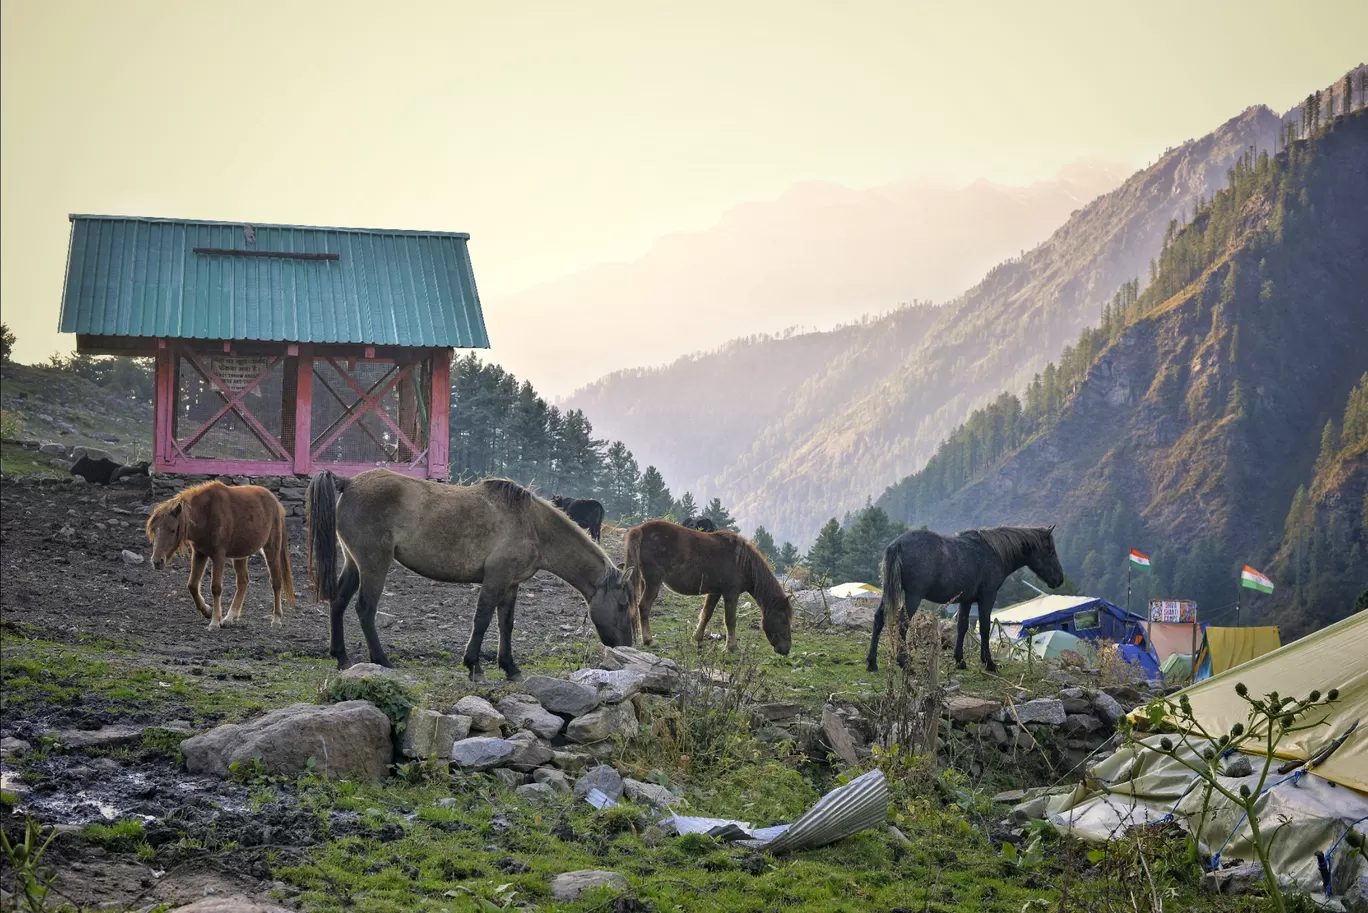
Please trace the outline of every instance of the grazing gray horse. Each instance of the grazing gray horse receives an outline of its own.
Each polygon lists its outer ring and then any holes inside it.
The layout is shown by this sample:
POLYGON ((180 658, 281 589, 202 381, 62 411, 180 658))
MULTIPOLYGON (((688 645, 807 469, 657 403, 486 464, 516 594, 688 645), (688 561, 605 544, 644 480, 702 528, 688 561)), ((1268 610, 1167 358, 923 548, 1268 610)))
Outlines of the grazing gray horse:
MULTIPOLYGON (((1009 575, 1026 565, 1052 589, 1063 584, 1064 573, 1058 559, 1051 527, 998 527, 970 530, 950 537, 926 530, 910 531, 892 542, 885 551, 882 600, 876 612, 867 662, 868 671, 877 671, 878 644, 887 611, 897 617, 904 645, 911 614, 915 612, 924 598, 940 604, 959 603, 958 626, 954 657, 957 668, 964 669, 963 644, 968 630, 970 607, 978 603, 982 663, 987 672, 997 671, 989 650, 991 615, 998 590, 1009 575)), ((899 661, 905 661, 905 648, 900 648, 899 661)))
POLYGON ((380 468, 341 481, 325 470, 311 480, 306 499, 309 532, 307 550, 310 586, 315 599, 331 599, 330 653, 342 669, 350 665, 343 636, 343 615, 353 595, 360 591, 357 610, 372 662, 391 666, 376 632, 375 617, 387 574, 394 561, 431 580, 482 584, 464 660, 472 681, 483 681, 480 650, 485 632, 498 610, 498 664, 510 681, 522 678, 510 648, 517 588, 539 570, 548 570, 582 593, 601 641, 608 646, 632 645, 633 570, 624 575, 579 526, 563 513, 512 481, 490 479, 465 487, 409 478, 380 468), (339 580, 336 571, 336 549, 339 542, 345 560, 339 580))

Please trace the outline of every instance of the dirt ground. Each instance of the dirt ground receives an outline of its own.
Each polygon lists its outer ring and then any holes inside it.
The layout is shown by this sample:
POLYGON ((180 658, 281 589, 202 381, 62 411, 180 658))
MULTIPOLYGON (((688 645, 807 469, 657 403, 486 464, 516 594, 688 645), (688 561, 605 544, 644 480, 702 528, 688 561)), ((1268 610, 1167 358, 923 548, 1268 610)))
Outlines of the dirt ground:
MULTIPOLYGON (((189 675, 203 689, 233 689, 253 680, 259 688, 275 662, 328 661, 326 607, 306 601, 302 520, 288 521, 297 608, 287 608, 284 627, 270 627, 271 589, 263 560, 254 557, 242 623, 210 632, 187 593, 188 558, 177 558, 170 569, 153 570, 143 526, 153 501, 147 483, 104 487, 58 482, 6 482, 0 492, 0 644, 6 657, 21 656, 26 639, 70 646, 95 642, 130 668, 189 675), (123 558, 125 549, 145 558, 134 565, 123 558)), ((58 841, 47 858, 61 867, 64 895, 77 904, 125 910, 160 901, 242 892, 261 897, 284 884, 271 880, 269 858, 287 861, 312 845, 358 827, 353 814, 333 812, 325 823, 288 791, 277 791, 269 802, 253 801, 248 787, 187 774, 167 758, 126 750, 122 752, 54 752, 28 770, 41 774, 24 801, 40 820, 74 829, 133 813, 147 821, 147 841, 154 850, 184 834, 210 834, 244 848, 227 863, 190 847, 176 850, 172 866, 157 858, 140 865, 90 843, 58 841)), ((452 678, 465 677, 460 661, 478 595, 478 586, 436 583, 394 566, 380 608, 381 635, 397 666, 421 666, 427 674, 450 665, 452 678)), ((194 713, 180 704, 146 706, 89 695, 17 711, 7 694, 0 733, 34 743, 58 728, 93 729, 107 724, 184 725, 177 717, 194 713)), ((592 635, 582 597, 558 579, 541 573, 520 589, 515 629, 515 654, 521 659, 564 651, 567 643, 592 635)), ((346 631, 352 659, 363 662, 367 655, 354 611, 349 611, 346 631)), ((213 712, 196 714, 197 729, 215 721, 213 712)), ((491 663, 497 636, 487 633, 485 651, 491 663)), ((234 584, 229 573, 223 598, 226 614, 234 584)), ((326 664, 303 671, 321 679, 326 664)), ((14 821, 5 822, 6 833, 16 836, 14 821)))
MULTIPOLYGON (((185 589, 190 562, 180 555, 169 569, 154 570, 147 561, 132 566, 122 559, 124 549, 146 558, 151 554, 143 528, 152 502, 147 485, 100 486, 26 482, 6 484, 0 494, 0 539, 3 543, 4 586, 0 592, 0 610, 7 621, 27 623, 51 639, 91 634, 165 657, 193 660, 231 651, 245 658, 260 659, 287 649, 300 656, 327 657, 327 607, 308 602, 304 562, 304 525, 298 517, 287 520, 297 608, 286 607, 284 627, 270 626, 271 588, 263 559, 251 559, 249 590, 241 624, 210 632, 185 589)), ((382 636, 397 665, 408 659, 436 660, 449 653, 458 656, 467 641, 479 586, 431 582, 395 564, 389 574, 379 611, 382 636)), ((542 572, 520 588, 515 623, 515 651, 534 654, 584 627, 587 609, 581 596, 557 578, 542 572)), ((347 646, 354 661, 365 661, 366 651, 354 611, 348 610, 347 646)), ((230 603, 234 584, 230 568, 224 583, 224 614, 230 603)), ((495 631, 487 632, 485 652, 494 659, 495 631)), ((208 573, 201 587, 207 601, 211 598, 208 573)), ((617 542, 604 541, 610 553, 617 542)))

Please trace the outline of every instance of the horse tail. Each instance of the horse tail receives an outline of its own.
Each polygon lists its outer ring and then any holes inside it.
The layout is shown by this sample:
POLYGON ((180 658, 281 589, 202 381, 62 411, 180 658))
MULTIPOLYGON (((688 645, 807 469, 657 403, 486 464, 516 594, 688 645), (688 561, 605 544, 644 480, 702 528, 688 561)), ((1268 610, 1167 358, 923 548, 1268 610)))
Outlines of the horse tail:
POLYGON ((886 617, 898 618, 903 595, 902 550, 894 543, 888 547, 885 553, 883 576, 883 600, 886 617))
POLYGON ((279 543, 279 566, 282 570, 284 588, 289 604, 292 608, 296 607, 296 600, 285 516, 283 505, 277 516, 277 536, 279 543))
POLYGON ((308 487, 305 500, 306 514, 306 559, 310 597, 314 602, 330 600, 335 596, 337 588, 337 554, 336 509, 338 485, 332 473, 326 469, 314 476, 308 487))
POLYGON ((624 543, 624 557, 623 568, 632 592, 632 612, 635 617, 644 590, 645 580, 641 565, 641 555, 640 551, 642 532, 642 527, 635 527, 627 531, 624 543))

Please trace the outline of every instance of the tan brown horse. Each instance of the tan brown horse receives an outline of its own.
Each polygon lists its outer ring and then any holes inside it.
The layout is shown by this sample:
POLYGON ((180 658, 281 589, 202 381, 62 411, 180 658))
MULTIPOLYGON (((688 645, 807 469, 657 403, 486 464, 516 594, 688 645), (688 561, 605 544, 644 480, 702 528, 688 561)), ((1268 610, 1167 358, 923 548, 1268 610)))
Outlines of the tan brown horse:
POLYGON ((152 547, 152 566, 165 565, 173 555, 189 550, 192 557, 188 586, 197 608, 214 629, 239 621, 249 582, 248 559, 259 551, 265 559, 274 593, 273 626, 282 623, 282 590, 294 608, 295 602, 285 527, 285 511, 273 493, 261 486, 228 486, 215 480, 190 487, 158 505, 147 521, 146 532, 152 547), (236 588, 228 617, 220 609, 226 560, 233 560, 236 576, 236 588), (201 583, 207 562, 213 561, 211 588, 214 602, 212 615, 201 594, 201 583))
POLYGON ((547 570, 577 589, 585 599, 600 639, 607 646, 631 646, 632 640, 630 575, 624 575, 578 525, 558 509, 510 480, 489 479, 466 487, 416 479, 378 468, 341 481, 325 470, 311 481, 306 498, 310 583, 315 596, 331 599, 330 652, 342 669, 350 665, 343 634, 343 617, 350 600, 359 591, 357 611, 372 663, 391 666, 377 635, 375 617, 388 572, 395 561, 418 574, 437 581, 481 584, 474 621, 463 659, 473 682, 484 678, 479 652, 487 628, 498 611, 498 663, 510 681, 521 678, 511 647, 515 603, 519 586, 540 570, 547 570), (335 567, 339 541, 345 561, 339 578, 335 567))
POLYGON ((760 609, 762 630, 777 653, 784 656, 790 651, 793 608, 790 599, 758 550, 740 535, 727 531, 704 533, 662 520, 651 520, 629 530, 625 540, 625 566, 636 568, 640 598, 638 613, 644 644, 651 645, 650 612, 663 584, 681 595, 707 595, 694 636, 701 643, 719 598, 724 602, 728 650, 738 649, 736 633, 737 601, 743 591, 754 597, 760 609))

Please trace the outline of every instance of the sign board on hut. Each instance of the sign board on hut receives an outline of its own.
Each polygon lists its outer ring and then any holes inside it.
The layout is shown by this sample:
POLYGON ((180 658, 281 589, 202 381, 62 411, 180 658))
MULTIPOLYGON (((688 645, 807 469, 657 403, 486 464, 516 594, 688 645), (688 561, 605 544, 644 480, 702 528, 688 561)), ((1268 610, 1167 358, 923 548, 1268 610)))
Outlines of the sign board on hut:
MULTIPOLYGON (((212 369, 214 373, 232 393, 237 394, 267 369, 270 359, 262 356, 220 356, 212 359, 212 369)), ((259 397, 261 393, 259 386, 253 393, 259 397)))
POLYGON ((1149 618, 1150 622, 1190 624, 1196 622, 1197 602, 1190 600, 1151 600, 1149 618))

